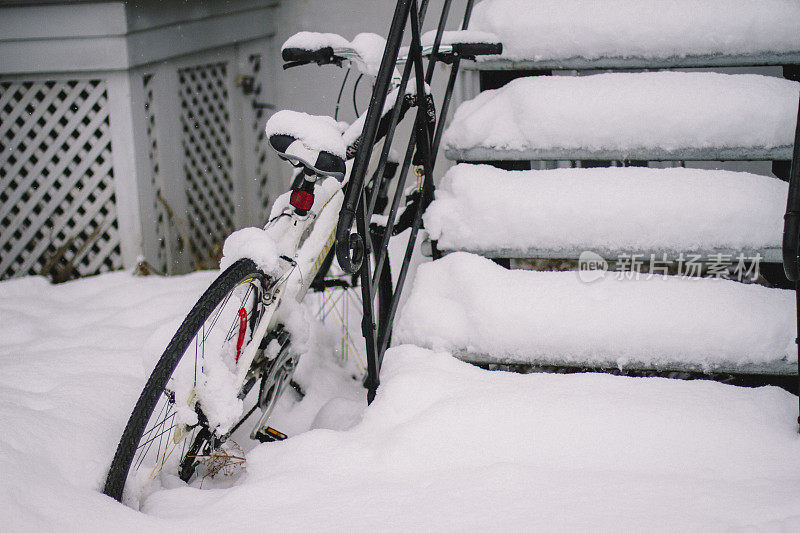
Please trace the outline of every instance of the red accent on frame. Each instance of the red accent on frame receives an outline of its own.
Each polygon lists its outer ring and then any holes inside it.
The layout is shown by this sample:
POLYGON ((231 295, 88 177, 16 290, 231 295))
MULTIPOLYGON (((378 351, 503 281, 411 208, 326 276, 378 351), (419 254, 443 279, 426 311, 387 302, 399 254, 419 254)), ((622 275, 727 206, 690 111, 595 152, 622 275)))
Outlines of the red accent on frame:
POLYGON ((236 355, 235 360, 237 364, 241 354, 241 350, 246 332, 247 326, 247 313, 244 307, 241 307, 238 312, 239 320, 240 318, 238 336, 236 346, 236 355))

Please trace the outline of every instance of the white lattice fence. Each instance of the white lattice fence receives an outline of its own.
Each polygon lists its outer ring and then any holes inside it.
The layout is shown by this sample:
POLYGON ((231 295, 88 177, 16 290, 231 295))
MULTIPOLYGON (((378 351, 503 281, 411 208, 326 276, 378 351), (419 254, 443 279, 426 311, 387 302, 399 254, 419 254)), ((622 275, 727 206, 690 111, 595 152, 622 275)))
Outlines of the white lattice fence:
POLYGON ((181 106, 182 142, 184 157, 184 167, 187 183, 187 195, 189 214, 189 238, 196 264, 214 266, 223 240, 234 228, 233 181, 231 175, 231 138, 229 130, 228 94, 225 63, 214 63, 178 70, 181 106))
POLYGON ((115 205, 107 92, 104 80, 85 80, 0 82, 0 251, 0 279, 59 270, 62 276, 87 275, 121 267, 121 256, 115 205))

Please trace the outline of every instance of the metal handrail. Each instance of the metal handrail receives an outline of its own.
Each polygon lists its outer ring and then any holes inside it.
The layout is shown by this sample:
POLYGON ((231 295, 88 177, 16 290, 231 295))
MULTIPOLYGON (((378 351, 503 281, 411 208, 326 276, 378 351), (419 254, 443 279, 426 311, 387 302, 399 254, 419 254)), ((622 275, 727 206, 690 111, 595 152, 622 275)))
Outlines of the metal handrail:
MULTIPOLYGON (((426 97, 425 85, 430 83, 452 0, 444 1, 433 46, 423 48, 421 42, 421 30, 429 0, 398 0, 396 6, 385 49, 367 113, 358 151, 355 157, 337 227, 335 252, 340 266, 348 273, 360 273, 363 306, 362 333, 366 341, 368 370, 365 384, 368 390, 368 402, 374 398, 379 382, 380 365, 391 335, 392 324, 409 267, 411 256, 424 209, 433 194, 433 172, 434 158, 441 134, 442 124, 454 87, 454 81, 458 68, 458 60, 453 62, 450 79, 443 101, 443 111, 437 118, 432 98, 426 97), (398 91, 404 95, 413 71, 416 80, 417 108, 415 125, 402 167, 386 224, 385 234, 375 241, 378 247, 375 269, 370 268, 370 252, 374 242, 369 235, 374 206, 380 187, 376 184, 369 195, 365 188, 366 174, 387 96, 391 87, 401 43, 407 24, 411 30, 411 40, 398 91), (388 240, 394 228, 412 159, 420 175, 419 197, 416 203, 409 242, 388 309, 381 310, 388 316, 381 316, 380 329, 376 326, 373 305, 376 294, 375 287, 388 261, 387 254, 388 240), (423 56, 428 58, 427 70, 423 73, 423 56), (355 221, 357 232, 351 233, 355 221)), ((375 174, 381 176, 389 156, 392 135, 401 115, 402 98, 397 98, 375 174)), ((462 27, 466 28, 472 10, 473 0, 468 0, 462 27)))

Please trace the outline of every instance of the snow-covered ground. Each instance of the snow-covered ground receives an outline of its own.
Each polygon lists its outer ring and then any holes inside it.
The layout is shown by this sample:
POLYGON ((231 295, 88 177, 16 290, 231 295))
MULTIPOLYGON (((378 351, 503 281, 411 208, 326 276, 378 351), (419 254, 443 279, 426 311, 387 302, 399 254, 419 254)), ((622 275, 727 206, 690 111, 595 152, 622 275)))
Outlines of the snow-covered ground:
POLYGON ((15 531, 470 530, 652 531, 699 530, 797 531, 800 527, 800 440, 796 428, 796 398, 778 388, 742 389, 711 382, 616 377, 607 375, 524 375, 485 371, 458 361, 446 353, 409 346, 395 347, 387 353, 379 397, 366 409, 363 390, 330 359, 323 341, 304 358, 298 376, 308 391, 303 401, 281 403, 274 425, 293 436, 284 442, 248 447, 246 472, 225 484, 212 479, 202 487, 181 486, 155 491, 139 513, 98 493, 124 423, 155 359, 191 304, 213 278, 213 271, 169 279, 136 277, 120 272, 53 286, 36 277, 0 282, 0 530, 15 531))

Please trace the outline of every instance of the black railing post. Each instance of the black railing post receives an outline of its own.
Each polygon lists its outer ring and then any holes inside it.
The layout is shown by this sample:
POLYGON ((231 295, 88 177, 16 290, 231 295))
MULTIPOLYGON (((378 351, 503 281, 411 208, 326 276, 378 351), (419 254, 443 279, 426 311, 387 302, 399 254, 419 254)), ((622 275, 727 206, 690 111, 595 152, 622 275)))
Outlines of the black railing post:
POLYGON ((798 353, 798 376, 796 393, 798 394, 798 424, 800 429, 800 276, 798 272, 798 264, 800 260, 800 99, 799 97, 798 112, 789 180, 789 186, 786 211, 784 218, 784 230, 782 244, 782 250, 784 271, 787 278, 795 283, 797 327, 796 332, 796 341, 798 353))
MULTIPOLYGON (((398 0, 382 58, 381 64, 371 97, 364 128, 361 137, 361 145, 356 155, 347 188, 343 206, 340 212, 336 237, 336 255, 342 270, 351 274, 357 272, 361 265, 361 261, 352 259, 351 253, 358 250, 351 241, 350 232, 355 216, 357 205, 361 200, 363 185, 370 157, 370 149, 374 144, 383 107, 391 84, 391 80, 403 35, 412 0, 398 0)), ((359 236, 355 242, 356 245, 359 239, 363 251, 363 237, 359 236)))
POLYGON ((784 270, 787 278, 792 281, 797 281, 799 276, 798 269, 798 246, 800 246, 800 120, 800 102, 798 108, 798 116, 795 134, 792 160, 789 178, 789 187, 786 211, 784 218, 784 229, 782 245, 784 270))
MULTIPOLYGON (((432 145, 432 151, 434 155, 438 152, 438 146, 444 127, 444 122, 454 86, 459 64, 458 57, 452 65, 450 77, 444 97, 441 110, 432 145)), ((386 251, 389 240, 393 234, 394 223, 401 196, 396 195, 391 207, 387 222, 387 229, 380 247, 375 269, 375 276, 379 275, 386 257, 386 251)), ((426 83, 430 83, 435 69, 436 58, 449 11, 451 2, 448 0, 445 4, 439 22, 432 52, 426 73, 426 83)), ((416 131, 412 131, 411 139, 407 150, 399 177, 398 190, 402 190, 411 161, 415 146, 415 137, 416 131)), ((468 0, 462 22, 461 29, 467 29, 472 10, 474 0, 468 0)), ((435 164, 435 157, 432 161, 431 173, 435 164)), ((432 188, 428 192, 429 196, 433 194, 432 188)))
POLYGON ((796 328, 797 335, 795 341, 798 352, 797 360, 798 364, 798 377, 795 391, 798 395, 798 409, 799 407, 798 416, 798 431, 800 431, 800 280, 795 280, 796 306, 796 328))
MULTIPOLYGON (((438 51, 452 0, 445 0, 439 20, 432 54, 424 72, 421 41, 421 30, 429 0, 398 0, 364 126, 340 213, 336 235, 336 256, 342 269, 349 273, 358 272, 361 281, 363 306, 362 333, 366 341, 368 374, 365 381, 368 403, 373 400, 380 382, 379 375, 383 355, 389 344, 393 320, 408 270, 422 215, 433 194, 433 176, 434 158, 443 127, 442 119, 446 113, 451 97, 458 68, 458 61, 453 65, 443 103, 444 112, 437 117, 431 101, 424 88, 432 79, 438 51), (406 87, 413 69, 416 79, 416 99, 418 107, 409 145, 406 152, 386 226, 385 234, 373 241, 369 233, 372 214, 380 187, 376 182, 370 195, 364 189, 366 173, 382 116, 406 23, 410 23, 412 35, 408 58, 398 88, 398 96, 392 113, 375 175, 380 176, 388 158, 393 132, 401 114, 406 87), (421 195, 414 207, 411 232, 396 285, 387 309, 379 309, 380 320, 376 320, 373 304, 376 293, 374 289, 382 273, 387 257, 388 241, 392 233, 400 201, 404 195, 404 184, 415 152, 414 164, 422 168, 421 195), (375 264, 370 269, 371 249, 375 247, 375 264), (350 235, 353 222, 357 224, 357 234, 350 235)), ((466 30, 474 0, 468 0, 461 28, 466 30)))

